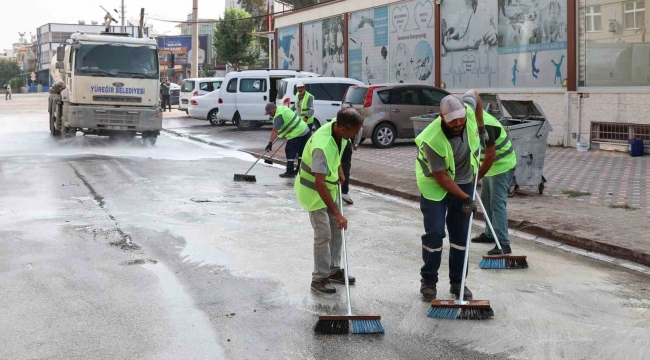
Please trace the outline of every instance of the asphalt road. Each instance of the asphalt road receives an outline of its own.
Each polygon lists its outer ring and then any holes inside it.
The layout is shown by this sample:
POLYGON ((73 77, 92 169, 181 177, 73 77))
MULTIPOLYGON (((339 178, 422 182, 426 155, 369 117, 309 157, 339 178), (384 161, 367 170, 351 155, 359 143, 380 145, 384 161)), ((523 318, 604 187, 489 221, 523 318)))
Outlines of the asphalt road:
MULTIPOLYGON (((650 359, 650 277, 619 267, 514 238, 514 247, 529 257, 529 270, 479 270, 476 265, 487 246, 472 246, 468 284, 477 299, 490 299, 496 317, 486 321, 439 320, 426 318, 429 305, 419 300, 421 214, 416 204, 353 188, 354 206, 346 207, 351 272, 359 283, 352 288, 353 306, 357 313, 381 313, 385 335, 314 336, 312 329, 319 313, 345 313, 344 290, 326 297, 309 291, 312 262, 312 232, 308 218, 295 199, 291 181, 278 178, 281 169, 261 164, 252 171, 259 181, 255 184, 232 182, 233 174, 247 170, 253 158, 239 152, 211 147, 172 136, 161 136, 155 146, 83 136, 63 141, 51 139, 48 129, 45 96, 14 95, 13 102, 0 102, 0 334, 0 359, 506 359, 650 359)), ((438 298, 450 298, 446 281, 440 281, 438 298)), ((447 277, 446 261, 441 268, 441 280, 447 277)))

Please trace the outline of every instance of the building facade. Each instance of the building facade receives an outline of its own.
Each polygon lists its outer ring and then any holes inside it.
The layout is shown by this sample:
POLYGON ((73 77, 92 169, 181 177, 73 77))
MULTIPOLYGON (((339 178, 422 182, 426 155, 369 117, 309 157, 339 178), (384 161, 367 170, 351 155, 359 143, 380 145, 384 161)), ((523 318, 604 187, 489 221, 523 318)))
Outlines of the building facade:
MULTIPOLYGON (((36 42, 36 62, 39 70, 48 70, 52 59, 56 54, 56 50, 59 45, 69 39, 73 33, 82 32, 89 34, 99 34, 105 31, 105 27, 101 25, 69 24, 64 24, 50 23, 42 26, 37 29, 36 42)), ((138 37, 139 30, 139 26, 126 26, 126 32, 132 37, 138 37)), ((120 26, 111 26, 111 32, 116 33, 122 32, 120 26)), ((149 36, 149 28, 145 27, 144 32, 144 36, 149 36)))
POLYGON ((650 121, 643 116, 650 107, 650 45, 647 41, 650 1, 606 0, 450 0, 397 1, 383 0, 339 0, 276 16, 276 63, 278 68, 297 69, 316 72, 323 76, 341 76, 355 78, 368 84, 403 82, 436 85, 458 94, 472 87, 482 92, 496 93, 503 99, 535 100, 539 102, 553 127, 549 140, 550 145, 574 146, 579 142, 587 143, 593 148, 625 148, 629 137, 644 137, 650 146, 650 121))

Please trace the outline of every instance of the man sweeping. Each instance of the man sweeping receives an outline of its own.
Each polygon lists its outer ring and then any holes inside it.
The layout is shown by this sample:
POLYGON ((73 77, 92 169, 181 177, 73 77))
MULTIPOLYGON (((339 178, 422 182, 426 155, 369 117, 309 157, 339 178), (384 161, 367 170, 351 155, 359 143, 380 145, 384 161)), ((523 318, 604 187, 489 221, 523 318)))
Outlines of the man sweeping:
MULTIPOLYGON (((495 157, 493 165, 483 179, 480 197, 485 208, 484 210, 491 222, 495 233, 502 247, 503 254, 512 254, 508 232, 508 220, 506 208, 509 189, 517 162, 516 154, 505 129, 499 121, 487 112, 483 111, 486 130, 495 141, 495 157)), ((475 243, 496 243, 487 225, 484 232, 471 240, 475 243)), ((501 250, 496 246, 488 251, 488 255, 502 255, 501 250)), ((477 104, 475 99, 468 97, 464 101, 475 109, 477 104)))
POLYGON ((270 136, 269 142, 264 151, 271 152, 274 141, 278 138, 287 138, 285 151, 287 162, 285 173, 279 175, 282 178, 291 178, 295 177, 297 170, 294 170, 294 163, 297 156, 298 158, 298 170, 300 167, 301 154, 311 134, 306 122, 301 119, 290 108, 283 106, 278 107, 273 103, 268 103, 265 108, 266 114, 273 118, 273 129, 270 136))
MULTIPOLYGON (((424 264, 421 269, 421 286, 420 291, 425 301, 435 300, 437 293, 438 271, 440 267, 446 223, 449 233, 450 248, 449 262, 450 294, 460 297, 463 267, 467 236, 470 228, 468 216, 478 208, 473 198, 473 185, 478 167, 478 181, 489 171, 495 156, 494 142, 484 127, 483 112, 474 109, 482 110, 482 102, 476 90, 471 90, 463 96, 464 101, 452 94, 442 99, 440 107, 440 116, 431 123, 415 140, 419 150, 415 167, 418 187, 421 192, 421 208, 424 218, 425 233, 422 237, 422 253, 424 264), (482 142, 486 142, 486 156, 483 164, 479 166, 478 152, 482 142)), ((472 300, 472 292, 465 286, 464 300, 472 300)))
POLYGON ((314 113, 314 96, 308 92, 307 93, 305 85, 302 81, 297 84, 296 102, 291 109, 295 111, 299 110, 300 116, 306 123, 311 131, 313 131, 314 113))
POLYGON ((341 110, 337 114, 336 121, 329 122, 317 130, 309 140, 304 150, 299 175, 296 179, 294 188, 299 202, 309 213, 311 224, 314 230, 314 269, 312 276, 311 288, 316 291, 324 293, 335 293, 336 289, 331 285, 329 281, 344 284, 346 275, 350 284, 354 284, 355 279, 344 272, 340 266, 342 239, 340 228, 347 229, 347 221, 339 211, 338 200, 338 183, 346 180, 341 165, 341 157, 349 139, 358 134, 363 124, 363 117, 354 109, 350 108, 341 110))

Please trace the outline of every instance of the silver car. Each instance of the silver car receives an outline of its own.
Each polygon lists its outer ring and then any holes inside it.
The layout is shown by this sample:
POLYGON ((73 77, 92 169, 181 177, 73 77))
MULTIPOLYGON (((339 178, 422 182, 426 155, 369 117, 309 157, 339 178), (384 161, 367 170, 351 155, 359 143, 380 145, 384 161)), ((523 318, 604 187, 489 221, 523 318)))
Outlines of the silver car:
POLYGON ((362 134, 362 141, 366 138, 370 138, 374 145, 379 148, 387 148, 392 146, 397 138, 415 138, 414 127, 410 117, 439 112, 440 101, 450 93, 445 90, 436 87, 418 84, 381 84, 375 85, 355 86, 348 88, 341 108, 352 107, 360 111, 364 118, 364 126, 362 134))

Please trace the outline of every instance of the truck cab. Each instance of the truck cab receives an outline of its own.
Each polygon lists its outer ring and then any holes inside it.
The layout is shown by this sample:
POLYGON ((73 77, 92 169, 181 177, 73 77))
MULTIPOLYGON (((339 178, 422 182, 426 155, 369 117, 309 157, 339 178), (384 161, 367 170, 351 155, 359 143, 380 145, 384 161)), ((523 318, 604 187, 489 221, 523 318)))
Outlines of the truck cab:
POLYGON ((81 33, 74 33, 71 38, 57 48, 57 54, 50 67, 50 75, 56 81, 50 92, 48 111, 50 115, 50 128, 52 135, 64 138, 75 136, 78 131, 88 134, 103 136, 121 136, 132 138, 139 135, 146 141, 154 144, 162 126, 162 115, 159 106, 159 77, 158 48, 155 40, 147 38, 132 38, 115 34, 92 35, 81 33))

